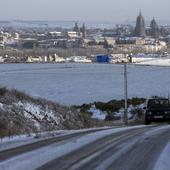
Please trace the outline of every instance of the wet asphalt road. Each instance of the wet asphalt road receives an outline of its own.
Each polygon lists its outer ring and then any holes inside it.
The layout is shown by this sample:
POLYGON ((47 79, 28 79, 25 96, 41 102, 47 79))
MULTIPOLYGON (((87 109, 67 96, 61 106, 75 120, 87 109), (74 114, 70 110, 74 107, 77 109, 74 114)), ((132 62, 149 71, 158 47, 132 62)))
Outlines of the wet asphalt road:
MULTIPOLYGON (((130 129, 124 129, 124 130, 112 133, 96 140, 79 148, 58 157, 37 168, 37 170, 106 170, 153 170, 156 163, 163 150, 167 144, 170 140, 170 125, 155 125, 151 126, 147 126, 130 129)), ((61 136, 52 138, 41 141, 12 149, 6 150, 0 152, 0 163, 4 162, 28 152, 35 151, 44 147, 63 142, 67 143, 75 139, 75 141, 83 136, 94 133, 102 131, 107 131, 107 129, 95 130, 97 129, 63 136, 61 136)))
POLYGON ((96 141, 82 148, 52 161, 37 169, 40 170, 94 170, 92 169, 101 170, 105 170, 103 169, 110 170, 153 170, 159 156, 166 145, 170 140, 170 128, 160 131, 156 132, 155 127, 147 127, 145 128, 129 130, 124 132, 120 132, 106 137, 96 141))

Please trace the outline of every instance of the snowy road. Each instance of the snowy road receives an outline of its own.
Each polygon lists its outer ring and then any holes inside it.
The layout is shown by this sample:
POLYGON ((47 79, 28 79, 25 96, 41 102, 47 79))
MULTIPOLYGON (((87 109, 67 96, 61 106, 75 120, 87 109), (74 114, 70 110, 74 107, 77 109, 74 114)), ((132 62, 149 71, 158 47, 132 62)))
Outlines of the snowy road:
POLYGON ((75 133, 66 135, 62 135, 58 137, 50 138, 48 138, 44 140, 39 140, 39 141, 28 144, 22 146, 16 147, 13 148, 0 151, 0 161, 3 161, 15 156, 31 151, 39 148, 47 146, 51 144, 63 141, 75 139, 75 138, 83 136, 83 135, 99 131, 105 130, 107 128, 102 129, 102 128, 100 129, 89 130, 81 131, 79 133, 79 131, 75 133))
POLYGON ((170 152, 166 152, 170 150, 169 144, 170 140, 170 125, 154 125, 152 126, 138 126, 130 127, 116 128, 101 130, 95 130, 85 131, 60 137, 55 137, 55 139, 45 140, 47 142, 43 143, 42 141, 35 144, 25 146, 19 147, 17 149, 0 152, 0 170, 20 170, 18 169, 31 170, 35 169, 42 170, 81 170, 94 170, 92 169, 102 170, 106 169, 111 170, 163 170, 170 166, 169 160, 170 152))

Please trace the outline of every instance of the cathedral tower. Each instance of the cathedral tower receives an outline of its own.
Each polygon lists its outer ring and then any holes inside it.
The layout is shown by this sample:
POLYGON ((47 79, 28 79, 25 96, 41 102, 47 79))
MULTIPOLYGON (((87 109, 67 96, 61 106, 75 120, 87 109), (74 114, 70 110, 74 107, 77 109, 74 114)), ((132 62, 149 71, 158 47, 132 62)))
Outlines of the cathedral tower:
POLYGON ((155 20, 155 18, 152 19, 154 20, 152 20, 150 25, 151 29, 150 33, 153 38, 159 38, 160 34, 160 31, 158 25, 155 20))
POLYGON ((138 18, 137 16, 135 31, 135 36, 140 37, 145 37, 146 36, 145 23, 144 18, 141 13, 140 11, 138 18))

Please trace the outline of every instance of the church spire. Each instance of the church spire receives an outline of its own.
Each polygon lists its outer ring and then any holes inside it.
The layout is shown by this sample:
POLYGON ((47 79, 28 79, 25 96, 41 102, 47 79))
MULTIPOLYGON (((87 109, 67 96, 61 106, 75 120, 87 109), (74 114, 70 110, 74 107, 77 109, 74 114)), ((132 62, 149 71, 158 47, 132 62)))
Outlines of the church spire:
POLYGON ((135 36, 140 37, 145 37, 146 36, 145 23, 144 16, 143 18, 142 13, 140 9, 139 16, 137 17, 135 31, 135 36))
POLYGON ((74 25, 73 31, 78 32, 80 32, 80 29, 78 25, 78 22, 75 22, 75 27, 74 25))
POLYGON ((84 22, 81 29, 83 38, 87 37, 86 36, 86 27, 84 22))
POLYGON ((155 17, 153 17, 153 18, 150 25, 151 29, 150 28, 150 33, 153 38, 159 38, 160 34, 159 26, 158 25, 155 19, 155 17))
POLYGON ((142 13, 140 8, 139 15, 141 17, 142 17, 142 13))

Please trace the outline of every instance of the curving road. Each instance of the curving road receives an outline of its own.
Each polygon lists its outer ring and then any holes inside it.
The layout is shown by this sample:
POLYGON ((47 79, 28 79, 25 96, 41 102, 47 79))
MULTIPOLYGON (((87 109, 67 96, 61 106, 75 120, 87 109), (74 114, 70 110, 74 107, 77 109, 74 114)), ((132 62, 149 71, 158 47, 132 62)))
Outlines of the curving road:
MULTIPOLYGON (((84 131, 62 136, 50 138, 49 139, 41 140, 36 142, 21 146, 14 148, 1 151, 0 152, 0 162, 4 161, 15 156, 17 156, 24 153, 47 146, 51 144, 63 141, 65 141, 77 138, 87 134, 93 133, 99 131, 106 130, 106 128, 102 129, 97 129, 84 131)), ((109 127, 108 129, 110 129, 109 127)))
MULTIPOLYGON (((105 170, 154 170, 159 158, 165 147, 170 141, 170 125, 154 125, 152 126, 141 126, 122 128, 117 128, 101 130, 95 130, 70 135, 66 136, 61 140, 57 140, 57 138, 52 142, 47 142, 43 147, 42 142, 38 143, 32 145, 32 149, 28 149, 27 146, 22 146, 25 152, 18 152, 13 149, 0 153, 0 169, 6 170, 7 169, 15 170, 20 169, 29 170, 33 169, 42 170, 105 170), (9 153, 3 159, 3 153, 5 156, 5 152, 9 153), (12 155, 10 156, 10 150, 12 155)), ((20 148, 19 146, 16 150, 20 148)))

